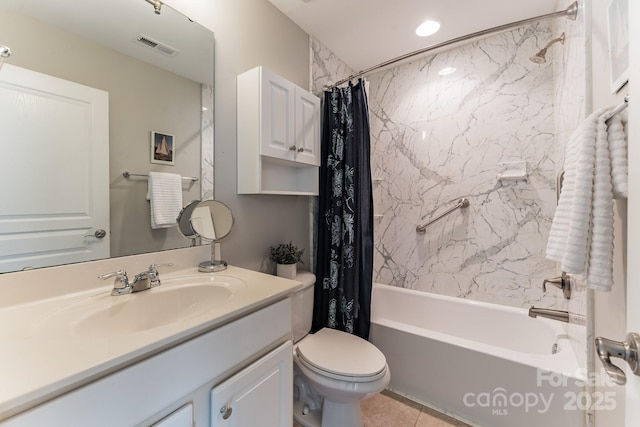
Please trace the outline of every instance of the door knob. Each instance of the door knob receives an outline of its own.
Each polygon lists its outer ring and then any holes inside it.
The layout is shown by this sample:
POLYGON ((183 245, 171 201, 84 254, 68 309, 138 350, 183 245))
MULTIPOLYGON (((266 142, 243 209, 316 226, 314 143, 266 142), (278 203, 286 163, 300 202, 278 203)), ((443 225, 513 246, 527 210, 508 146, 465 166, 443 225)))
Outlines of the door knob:
POLYGON ((640 346, 640 335, 634 332, 627 334, 625 341, 619 342, 600 337, 595 338, 596 350, 606 372, 609 376, 616 384, 623 385, 626 383, 626 377, 624 371, 611 362, 611 357, 616 357, 625 360, 629 365, 634 375, 640 376, 640 365, 638 357, 638 349, 640 346))
POLYGON ((106 231, 103 229, 97 229, 94 234, 90 234, 83 236, 86 237, 94 237, 100 239, 104 238, 106 235, 106 231))

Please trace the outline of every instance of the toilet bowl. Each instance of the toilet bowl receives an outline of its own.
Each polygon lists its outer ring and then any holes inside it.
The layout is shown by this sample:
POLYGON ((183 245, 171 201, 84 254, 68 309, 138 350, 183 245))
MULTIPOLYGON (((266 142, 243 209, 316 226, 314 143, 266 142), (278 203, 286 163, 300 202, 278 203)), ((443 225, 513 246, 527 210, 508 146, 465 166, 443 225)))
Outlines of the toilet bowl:
POLYGON ((293 353, 294 367, 294 420, 306 427, 363 427, 362 417, 360 409, 360 401, 373 394, 380 392, 389 384, 390 374, 384 355, 374 345, 359 337, 337 330, 325 328, 313 334, 307 334, 310 329, 313 303, 313 286, 316 277, 310 273, 300 273, 296 279, 303 282, 303 288, 293 296, 294 348, 293 353))

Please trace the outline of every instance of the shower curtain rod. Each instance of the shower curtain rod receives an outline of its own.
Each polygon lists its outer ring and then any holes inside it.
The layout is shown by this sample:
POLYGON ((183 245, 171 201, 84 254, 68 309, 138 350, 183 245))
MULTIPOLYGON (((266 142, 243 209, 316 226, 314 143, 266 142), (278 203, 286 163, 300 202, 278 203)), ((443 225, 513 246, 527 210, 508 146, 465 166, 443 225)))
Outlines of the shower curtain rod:
POLYGON ((563 16, 571 20, 575 20, 578 12, 578 4, 575 0, 571 5, 564 10, 550 13, 498 26, 472 33, 442 42, 403 55, 381 63, 351 75, 347 78, 343 79, 332 85, 325 85, 325 88, 329 89, 333 88, 369 73, 412 57, 419 55, 450 45, 493 33, 502 31, 521 26, 538 21, 563 16))

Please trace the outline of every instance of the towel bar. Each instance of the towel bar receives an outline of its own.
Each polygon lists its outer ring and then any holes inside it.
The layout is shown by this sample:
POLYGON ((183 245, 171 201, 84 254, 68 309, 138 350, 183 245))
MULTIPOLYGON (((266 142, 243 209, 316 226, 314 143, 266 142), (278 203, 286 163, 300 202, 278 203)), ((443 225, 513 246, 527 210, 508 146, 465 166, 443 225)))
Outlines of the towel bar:
MULTIPOLYGON (((125 171, 121 174, 126 178, 133 177, 143 177, 148 178, 149 176, 148 174, 144 174, 130 173, 129 171, 125 171)), ((200 179, 196 177, 180 177, 184 180, 188 180, 192 182, 196 182, 200 179)))
POLYGON ((629 99, 629 95, 625 95, 623 102, 617 106, 611 111, 609 112, 605 121, 607 121, 617 114, 621 112, 627 108, 628 107, 629 99))

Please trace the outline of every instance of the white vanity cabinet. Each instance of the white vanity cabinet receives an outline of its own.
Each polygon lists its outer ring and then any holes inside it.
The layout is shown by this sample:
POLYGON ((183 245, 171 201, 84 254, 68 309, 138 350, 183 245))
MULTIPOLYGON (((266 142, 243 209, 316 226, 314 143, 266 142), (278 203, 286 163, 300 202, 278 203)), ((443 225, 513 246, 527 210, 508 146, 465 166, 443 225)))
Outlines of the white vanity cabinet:
POLYGON ((237 85, 238 194, 291 194, 318 195, 318 167, 320 163, 320 100, 314 95, 263 67, 257 67, 237 76, 237 85))
POLYGON ((137 363, 125 363, 123 367, 114 367, 112 373, 6 420, 0 423, 1 427, 66 426, 155 426, 159 427, 224 426, 290 426, 292 422, 292 357, 291 330, 291 300, 287 298, 203 334, 196 336, 149 357, 142 352, 131 356, 137 363), (218 418, 220 407, 226 404, 230 408, 228 420, 221 424, 222 417, 218 418), (259 419, 257 423, 243 423, 247 419, 259 419))
POLYGON ((153 425, 152 427, 193 427, 194 423, 194 418, 193 414, 194 406, 192 403, 188 403, 174 412, 172 413, 153 425))
POLYGON ((293 419, 293 397, 286 399, 281 396, 288 394, 293 385, 292 362, 292 344, 288 342, 218 386, 211 391, 211 427, 236 427, 249 426, 272 427, 290 427, 293 419))

